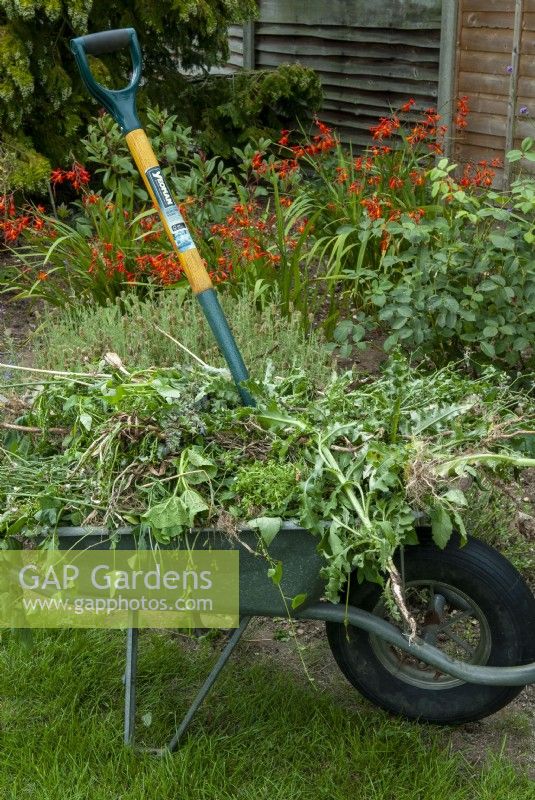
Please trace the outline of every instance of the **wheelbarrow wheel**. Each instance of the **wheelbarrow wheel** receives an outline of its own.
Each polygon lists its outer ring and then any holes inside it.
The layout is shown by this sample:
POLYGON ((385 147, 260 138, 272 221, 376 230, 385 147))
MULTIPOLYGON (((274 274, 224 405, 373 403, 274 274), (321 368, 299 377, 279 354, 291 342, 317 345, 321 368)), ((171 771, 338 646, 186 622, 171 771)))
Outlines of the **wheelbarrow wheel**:
MULTIPOLYGON (((459 548, 459 539, 456 535, 443 551, 435 547, 426 528, 419 531, 420 544, 404 548, 405 595, 407 604, 418 625, 418 635, 454 658, 479 665, 512 666, 535 660, 535 599, 516 569, 497 551, 475 538, 469 537, 467 544, 459 548)), ((442 673, 359 628, 338 623, 326 623, 329 646, 340 668, 351 684, 376 705, 404 717, 439 724, 457 724, 477 720, 495 712, 513 700, 523 687, 506 687, 469 684, 442 673)), ((350 583, 348 603, 396 623, 389 611, 380 586, 367 582, 359 585, 356 580, 350 583)))

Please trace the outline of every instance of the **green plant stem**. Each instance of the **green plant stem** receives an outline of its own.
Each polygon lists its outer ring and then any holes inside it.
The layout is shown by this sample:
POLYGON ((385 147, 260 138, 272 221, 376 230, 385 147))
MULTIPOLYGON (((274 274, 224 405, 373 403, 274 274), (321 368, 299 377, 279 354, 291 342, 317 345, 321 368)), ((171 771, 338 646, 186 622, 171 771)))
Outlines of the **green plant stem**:
POLYGON ((436 470, 438 475, 445 476, 459 468, 472 464, 484 465, 486 463, 500 462, 514 467, 525 468, 535 468, 535 458, 529 458, 518 456, 495 453, 474 453, 467 455, 457 457, 442 463, 436 470))

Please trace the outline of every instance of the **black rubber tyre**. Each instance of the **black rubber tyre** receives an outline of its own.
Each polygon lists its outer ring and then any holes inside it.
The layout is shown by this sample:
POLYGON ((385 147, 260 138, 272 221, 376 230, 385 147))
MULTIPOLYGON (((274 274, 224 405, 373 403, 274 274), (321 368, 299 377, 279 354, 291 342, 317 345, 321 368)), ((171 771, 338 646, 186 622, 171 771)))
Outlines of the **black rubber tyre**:
MULTIPOLYGON (((443 615, 449 610, 449 622, 432 610, 425 613, 418 633, 436 636, 433 644, 447 650, 453 656, 474 663, 498 666, 513 666, 535 661, 535 598, 515 568, 494 549, 471 537, 465 547, 459 547, 458 537, 454 537, 444 550, 439 550, 430 539, 429 532, 423 529, 419 531, 420 544, 404 548, 405 583, 409 608, 411 593, 417 610, 424 607, 424 597, 433 604, 426 608, 440 608, 443 615), (463 637, 453 632, 462 625, 463 637)), ((480 719, 495 712, 513 700, 522 688, 467 684, 444 675, 407 656, 360 629, 340 623, 326 623, 329 646, 340 668, 351 684, 376 705, 405 717, 438 724, 457 724, 480 719)), ((380 587, 371 583, 358 584, 354 580, 349 591, 350 604, 390 619, 384 604, 380 587)))

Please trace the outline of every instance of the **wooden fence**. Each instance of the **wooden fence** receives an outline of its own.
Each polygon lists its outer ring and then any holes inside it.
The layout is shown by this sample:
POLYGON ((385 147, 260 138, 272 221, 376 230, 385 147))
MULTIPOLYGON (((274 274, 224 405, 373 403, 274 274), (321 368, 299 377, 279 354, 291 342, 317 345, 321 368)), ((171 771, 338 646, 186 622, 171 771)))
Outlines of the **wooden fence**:
POLYGON ((325 95, 322 119, 336 126, 344 140, 366 145, 369 140, 369 126, 411 96, 422 106, 436 105, 438 98, 442 0, 393 0, 387 3, 374 0, 306 0, 260 0, 258 21, 229 29, 230 58, 227 70, 246 68, 273 68, 282 63, 297 62, 316 69, 321 79, 325 95))
MULTIPOLYGON (((437 105, 446 124, 450 124, 456 97, 468 95, 471 108, 467 129, 447 142, 447 154, 460 162, 499 158, 505 161, 505 153, 526 136, 535 134, 535 55, 535 0, 337 0, 260 0, 258 21, 229 29, 231 57, 223 72, 244 68, 273 68, 282 63, 297 62, 314 68, 320 76, 325 94, 323 118, 338 129, 343 139, 361 145, 369 143, 369 128, 377 118, 410 97, 414 97, 420 107, 437 105)), ((502 176, 506 182, 510 177, 507 162, 502 176)))
MULTIPOLYGON (((454 157, 462 162, 493 158, 505 159, 505 153, 525 137, 535 134, 535 0, 459 0, 456 96, 468 95, 471 109, 466 131, 454 147, 454 157)), ((505 162, 503 177, 506 183, 510 177, 510 166, 505 162)))

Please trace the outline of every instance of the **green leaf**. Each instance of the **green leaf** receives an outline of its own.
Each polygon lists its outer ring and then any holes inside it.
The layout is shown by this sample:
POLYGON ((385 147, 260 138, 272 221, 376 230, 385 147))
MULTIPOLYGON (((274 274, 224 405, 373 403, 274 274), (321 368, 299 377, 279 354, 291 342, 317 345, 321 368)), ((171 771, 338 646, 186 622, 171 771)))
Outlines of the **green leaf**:
POLYGON ((514 240, 509 237, 494 233, 489 235, 489 239, 493 245, 499 249, 510 250, 510 251, 514 250, 515 246, 514 240))
POLYGON ((447 500, 457 505, 465 507, 467 506, 467 500, 465 495, 460 489, 451 488, 442 496, 447 500))
POLYGON ((521 160, 521 159, 523 155, 522 151, 520 150, 515 149, 508 152, 506 155, 507 160, 512 163, 521 160))
POLYGON ((386 301, 386 295, 382 294, 376 294, 371 296, 371 302, 375 305, 379 307, 383 307, 385 305, 386 301))
POLYGON ((187 482, 193 485, 209 481, 212 478, 217 474, 218 467, 213 461, 202 455, 198 448, 192 446, 184 451, 184 454, 188 475, 186 476, 187 482), (195 468, 192 471, 191 467, 195 468))
POLYGON ((250 521, 249 526, 254 529, 258 530, 266 546, 269 546, 281 528, 282 524, 282 519, 279 517, 259 517, 261 518, 256 518, 250 521))
POLYGON ((292 598, 291 605, 292 609, 295 609, 302 605, 306 600, 308 595, 306 593, 302 593, 297 595, 292 598))
POLYGON ((339 343, 345 342, 351 334, 354 326, 352 320, 343 320, 337 324, 334 330, 333 335, 334 340, 339 343))
POLYGON ((528 347, 530 343, 528 339, 524 337, 519 337, 514 341, 513 348, 519 352, 523 351, 528 347))
POLYGON ((387 352, 393 348, 394 347, 395 347, 398 342, 398 337, 396 334, 392 334, 386 339, 383 346, 385 351, 387 352))
POLYGON ((480 343, 480 347, 484 354, 491 358, 495 358, 496 354, 494 345, 489 342, 484 341, 480 343))
POLYGON ((453 510, 453 516, 455 521, 456 527, 461 537, 463 544, 467 541, 467 533, 465 525, 463 520, 460 514, 457 510, 453 510))
POLYGON ((486 338, 494 338, 498 333, 498 329, 496 326, 492 325, 487 325, 483 330, 483 336, 486 338))
POLYGON ((430 516, 432 527, 432 536, 435 543, 440 549, 444 549, 452 534, 453 530, 452 521, 447 511, 441 505, 435 505, 431 510, 430 516))
POLYGON ((159 529, 188 525, 189 519, 188 512, 180 498, 174 496, 153 506, 143 514, 143 518, 147 520, 147 523, 159 529))
POLYGON ((283 565, 281 561, 277 561, 275 567, 268 568, 268 577, 270 577, 275 585, 279 586, 282 579, 283 571, 283 565))
POLYGON ((173 386, 164 379, 159 379, 154 379, 152 383, 153 387, 160 396, 170 402, 181 397, 183 391, 173 386))
POLYGON ((353 326, 352 338, 355 343, 359 343, 364 337, 366 332, 364 326, 357 324, 353 326))
POLYGON ((180 500, 186 510, 188 517, 188 521, 190 525, 193 525, 196 515, 209 509, 208 505, 200 494, 196 490, 187 487, 181 495, 180 500))
POLYGON ((125 178, 120 178, 119 183, 119 189, 123 196, 123 197, 128 198, 132 196, 133 192, 133 182, 125 178))
POLYGON ((88 413, 83 413, 79 415, 79 420, 82 426, 88 431, 90 431, 92 426, 92 422, 93 422, 92 418, 88 413))
POLYGON ((328 537, 330 547, 333 557, 339 555, 344 552, 344 547, 339 537, 333 528, 331 526, 328 537))
POLYGON ((483 292, 495 291, 497 287, 496 283, 494 281, 487 279, 488 280, 484 280, 479 286, 478 289, 483 292))

